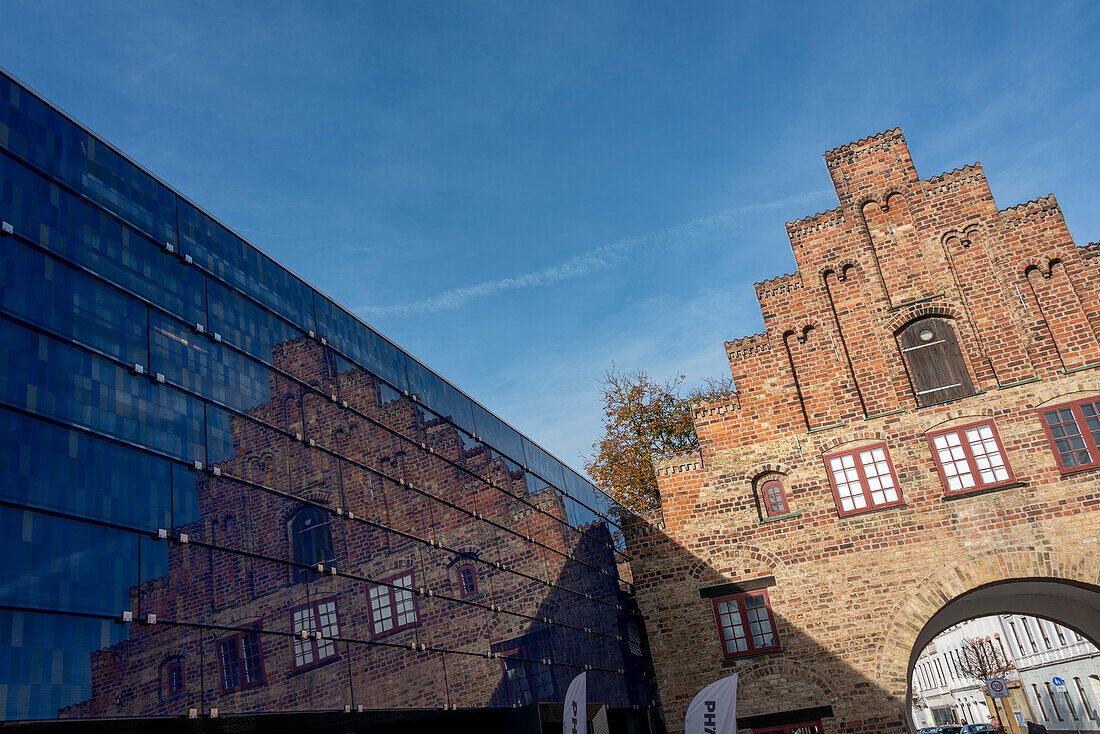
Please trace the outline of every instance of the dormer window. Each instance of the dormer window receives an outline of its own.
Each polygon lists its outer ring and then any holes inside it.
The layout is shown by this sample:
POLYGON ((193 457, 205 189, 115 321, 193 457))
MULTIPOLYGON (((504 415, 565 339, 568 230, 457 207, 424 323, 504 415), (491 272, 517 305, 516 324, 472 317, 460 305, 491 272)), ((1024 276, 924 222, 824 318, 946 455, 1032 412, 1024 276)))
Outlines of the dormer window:
POLYGON ((974 389, 953 328, 948 320, 935 318, 924 318, 912 322, 897 335, 898 341, 914 391, 918 406, 925 406, 948 401, 974 394, 974 389))

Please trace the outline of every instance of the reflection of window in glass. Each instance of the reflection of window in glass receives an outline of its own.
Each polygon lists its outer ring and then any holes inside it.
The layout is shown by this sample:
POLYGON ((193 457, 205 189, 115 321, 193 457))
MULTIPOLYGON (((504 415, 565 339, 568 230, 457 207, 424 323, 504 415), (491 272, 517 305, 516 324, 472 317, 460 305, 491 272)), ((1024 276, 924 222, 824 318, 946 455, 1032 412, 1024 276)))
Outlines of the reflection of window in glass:
POLYGON ((844 516, 900 504, 901 500, 897 479, 885 445, 880 444, 833 454, 825 457, 829 477, 840 514, 844 516))
MULTIPOLYGON (((331 564, 335 562, 328 516, 326 512, 317 507, 307 506, 297 512, 290 524, 290 532, 293 549, 293 558, 296 563, 312 566, 319 564, 331 564)), ((295 568, 293 573, 295 582, 307 580, 310 570, 302 568, 295 568)))
POLYGON ((1087 717, 1095 720, 1098 718, 1095 709, 1087 696, 1080 678, 1075 676, 1074 683, 1079 697, 1082 703, 1084 713, 1087 717))
POLYGON ((974 390, 953 328, 947 320, 933 318, 925 318, 913 322, 898 334, 898 341, 914 390, 918 406, 923 406, 939 403, 973 394, 974 390))
POLYGON ((182 660, 179 656, 175 656, 168 659, 162 664, 160 682, 161 699, 168 699, 183 693, 184 689, 184 673, 182 660))
POLYGON ((1028 618, 1025 617, 1020 619, 1023 626, 1031 648, 1032 652, 1038 652, 1038 647, 1033 636, 1030 623, 1028 618))
POLYGON ((1036 624, 1038 628, 1043 642, 1045 646, 1048 650, 1053 648, 1048 637, 1044 624, 1042 620, 1037 620, 1036 624))
POLYGON ((478 592, 477 574, 472 564, 464 564, 457 569, 460 595, 463 598, 470 596, 478 592))
POLYGON ((944 430, 928 434, 937 468, 947 492, 962 492, 1005 484, 1015 480, 1008 465, 1000 439, 992 420, 944 430))
POLYGON ((219 662, 221 668, 222 690, 233 690, 257 685, 263 682, 262 657, 259 634, 253 631, 235 634, 218 641, 219 662))
POLYGON ((820 721, 814 721, 812 722, 803 722, 779 726, 760 727, 752 729, 752 734, 820 734, 824 731, 820 721))
POLYGON ((1100 402, 1093 397, 1085 400, 1040 409, 1043 425, 1049 441, 1054 450, 1055 457, 1060 469, 1064 472, 1075 471, 1100 465, 1100 452, 1097 447, 1100 442, 1100 402))
POLYGON ((539 701, 548 701, 556 698, 553 676, 550 667, 539 662, 549 656, 546 637, 536 634, 499 643, 501 657, 504 673, 513 701, 516 705, 525 705, 539 701))
POLYGON ((335 600, 327 600, 314 603, 294 609, 292 613, 293 631, 297 636, 306 633, 307 639, 296 639, 294 643, 295 667, 302 667, 334 657, 336 653, 336 648, 332 638, 339 637, 339 632, 335 600), (321 640, 314 637, 314 632, 320 632, 321 640))
POLYGON ((1017 630, 1016 623, 1010 620, 1009 625, 1013 635, 1017 648, 1021 654, 1026 654, 1017 630))
POLYGON ((411 571, 389 580, 387 585, 380 584, 371 586, 368 593, 370 602, 372 631, 375 637, 413 626, 418 622, 418 612, 413 587, 414 576, 411 571))
POLYGON ((749 655, 779 649, 779 643, 768 597, 766 591, 758 591, 713 599, 714 611, 723 647, 723 655, 727 658, 749 655))

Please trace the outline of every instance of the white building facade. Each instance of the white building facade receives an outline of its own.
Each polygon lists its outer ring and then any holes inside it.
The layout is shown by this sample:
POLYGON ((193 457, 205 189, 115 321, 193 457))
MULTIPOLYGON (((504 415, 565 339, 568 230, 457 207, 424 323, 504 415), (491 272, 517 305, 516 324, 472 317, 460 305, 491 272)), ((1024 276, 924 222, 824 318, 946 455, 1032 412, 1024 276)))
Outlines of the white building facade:
POLYGON ((1000 615, 969 620, 942 633, 923 651, 913 671, 914 720, 921 728, 951 723, 995 723, 1003 719, 1007 730, 1026 733, 1026 722, 1031 721, 1043 725, 1050 731, 1078 732, 1082 734, 1100 734, 1100 650, 1073 631, 1047 621, 1019 615, 1000 615), (986 696, 982 683, 959 673, 959 663, 964 641, 975 638, 990 642, 1016 669, 1006 674, 1011 698, 994 702, 986 696))

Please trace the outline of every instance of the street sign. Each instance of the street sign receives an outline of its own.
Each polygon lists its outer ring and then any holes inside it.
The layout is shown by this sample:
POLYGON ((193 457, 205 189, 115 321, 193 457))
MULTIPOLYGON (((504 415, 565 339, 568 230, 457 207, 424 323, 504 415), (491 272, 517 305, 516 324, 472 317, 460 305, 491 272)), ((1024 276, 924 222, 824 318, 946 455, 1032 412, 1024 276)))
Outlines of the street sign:
POLYGON ((992 677, 986 680, 987 687, 990 698, 1006 698, 1010 696, 1004 679, 999 677, 992 677))
POLYGON ((1065 690, 1066 685, 1064 679, 1056 676, 1052 678, 1052 682, 1056 689, 1061 690, 1065 690))

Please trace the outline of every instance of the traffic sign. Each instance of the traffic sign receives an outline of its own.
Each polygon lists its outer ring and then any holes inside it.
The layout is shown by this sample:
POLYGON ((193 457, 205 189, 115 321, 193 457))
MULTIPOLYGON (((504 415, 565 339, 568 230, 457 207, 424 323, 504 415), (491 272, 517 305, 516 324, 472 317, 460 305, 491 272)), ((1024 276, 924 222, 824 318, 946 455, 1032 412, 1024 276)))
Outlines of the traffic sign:
POLYGON ((986 684, 990 698, 1006 698, 1010 696, 1004 679, 999 677, 992 677, 986 680, 986 684))
POLYGON ((1066 685, 1064 679, 1057 676, 1053 677, 1052 682, 1056 689, 1060 690, 1064 690, 1066 685))

